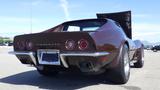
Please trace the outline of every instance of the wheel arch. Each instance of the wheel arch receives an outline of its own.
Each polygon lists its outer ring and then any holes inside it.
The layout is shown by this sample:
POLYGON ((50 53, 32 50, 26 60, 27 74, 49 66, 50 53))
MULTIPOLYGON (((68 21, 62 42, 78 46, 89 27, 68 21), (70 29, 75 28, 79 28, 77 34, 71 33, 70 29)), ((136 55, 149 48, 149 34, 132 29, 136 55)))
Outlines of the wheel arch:
POLYGON ((129 45, 128 41, 126 41, 125 40, 124 45, 126 44, 128 47, 129 48, 130 48, 129 45))

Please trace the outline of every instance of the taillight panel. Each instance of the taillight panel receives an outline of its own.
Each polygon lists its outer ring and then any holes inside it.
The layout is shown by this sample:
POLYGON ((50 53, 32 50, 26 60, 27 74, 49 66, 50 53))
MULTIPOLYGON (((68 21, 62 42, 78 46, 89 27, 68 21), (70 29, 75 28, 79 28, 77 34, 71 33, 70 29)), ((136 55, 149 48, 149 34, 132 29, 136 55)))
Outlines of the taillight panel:
POLYGON ((80 50, 84 50, 87 49, 89 44, 87 40, 83 39, 82 39, 78 41, 78 47, 80 50))
POLYGON ((86 50, 88 48, 89 44, 87 40, 85 39, 80 39, 76 41, 72 40, 66 40, 65 44, 65 48, 68 50, 86 50))
POLYGON ((29 51, 27 50, 32 50, 33 48, 34 47, 32 42, 30 41, 26 41, 22 40, 24 41, 21 40, 20 41, 16 41, 14 45, 14 48, 17 50, 24 51, 25 50, 29 51))
POLYGON ((33 43, 29 41, 26 41, 26 49, 28 50, 32 50, 33 48, 33 43))
POLYGON ((25 42, 23 41, 18 41, 17 43, 16 41, 16 46, 15 47, 20 50, 24 50, 25 48, 25 42))
POLYGON ((75 47, 75 41, 73 40, 67 40, 65 43, 65 48, 68 50, 73 50, 75 47))

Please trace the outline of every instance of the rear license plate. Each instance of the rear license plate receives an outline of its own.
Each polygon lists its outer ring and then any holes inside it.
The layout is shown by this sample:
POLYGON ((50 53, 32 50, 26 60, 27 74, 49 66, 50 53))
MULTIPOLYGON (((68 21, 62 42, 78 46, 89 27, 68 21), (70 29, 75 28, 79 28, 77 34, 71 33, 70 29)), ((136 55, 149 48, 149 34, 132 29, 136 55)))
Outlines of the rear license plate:
POLYGON ((38 56, 39 65, 40 64, 51 65, 60 65, 59 55, 59 51, 57 50, 47 50, 43 49, 45 50, 41 49, 43 50, 38 50, 38 54, 37 52, 38 56))

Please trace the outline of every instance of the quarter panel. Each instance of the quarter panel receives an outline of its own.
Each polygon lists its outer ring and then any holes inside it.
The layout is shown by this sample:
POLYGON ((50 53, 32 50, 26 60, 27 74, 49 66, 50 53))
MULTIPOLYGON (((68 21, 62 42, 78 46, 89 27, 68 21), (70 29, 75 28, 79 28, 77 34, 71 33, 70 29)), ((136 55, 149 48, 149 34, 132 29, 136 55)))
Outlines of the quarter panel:
POLYGON ((94 41, 95 41, 96 49, 98 51, 106 51, 110 53, 111 54, 110 57, 109 57, 105 60, 108 61, 108 60, 112 62, 110 63, 109 63, 108 67, 116 67, 116 65, 117 65, 119 61, 120 51, 121 47, 125 44, 126 38, 125 34, 123 32, 120 27, 116 26, 112 21, 108 20, 108 23, 107 23, 98 30, 96 31, 98 32, 90 33, 90 34, 94 41))
POLYGON ((98 32, 91 32, 90 34, 93 39, 95 42, 96 47, 97 51, 104 51, 113 52, 119 49, 121 45, 121 43, 125 41, 123 34, 122 32, 121 34, 121 30, 112 23, 113 22, 107 21, 109 22, 104 25, 98 30, 96 31, 98 32))

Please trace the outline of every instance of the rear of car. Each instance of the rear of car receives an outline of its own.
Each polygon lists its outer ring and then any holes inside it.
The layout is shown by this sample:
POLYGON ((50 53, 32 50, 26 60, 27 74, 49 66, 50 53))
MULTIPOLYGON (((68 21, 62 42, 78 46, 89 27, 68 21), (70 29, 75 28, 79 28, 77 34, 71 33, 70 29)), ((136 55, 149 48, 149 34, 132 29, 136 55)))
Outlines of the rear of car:
POLYGON ((107 22, 107 20, 106 19, 102 19, 96 20, 98 19, 94 20, 86 20, 71 22, 63 23, 63 30, 60 30, 55 32, 53 29, 49 31, 41 33, 32 34, 16 36, 14 39, 14 48, 15 52, 14 52, 20 61, 24 64, 31 64, 37 67, 42 66, 53 66, 65 68, 69 68, 73 66, 75 66, 79 68, 82 72, 96 72, 100 70, 103 65, 104 67, 104 61, 98 59, 104 59, 108 54, 109 56, 109 52, 105 51, 97 51, 97 48, 95 43, 93 39, 90 35, 90 33, 96 33, 99 28, 107 22))
POLYGON ((152 51, 156 52, 160 50, 160 45, 157 45, 151 48, 152 51))
MULTIPOLYGON (((127 12, 117 13, 105 14, 107 13, 101 14, 97 14, 98 19, 89 19, 73 21, 66 22, 59 25, 55 27, 40 33, 23 35, 16 36, 14 39, 14 53, 23 64, 29 64, 34 65, 39 73, 46 76, 49 75, 53 75, 57 74, 57 72, 71 69, 73 72, 73 69, 77 68, 83 72, 88 73, 95 74, 99 74, 105 72, 108 68, 113 73, 110 75, 114 77, 113 82, 118 83, 124 84, 129 80, 130 72, 130 56, 134 56, 129 52, 133 51, 134 42, 132 42, 131 25, 131 11, 127 12), (110 19, 105 19, 109 17, 110 19)), ((142 65, 140 61, 137 64, 138 68, 141 64, 142 65)), ((141 57, 137 58, 141 59, 141 57)))

